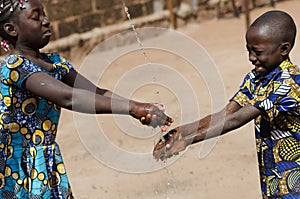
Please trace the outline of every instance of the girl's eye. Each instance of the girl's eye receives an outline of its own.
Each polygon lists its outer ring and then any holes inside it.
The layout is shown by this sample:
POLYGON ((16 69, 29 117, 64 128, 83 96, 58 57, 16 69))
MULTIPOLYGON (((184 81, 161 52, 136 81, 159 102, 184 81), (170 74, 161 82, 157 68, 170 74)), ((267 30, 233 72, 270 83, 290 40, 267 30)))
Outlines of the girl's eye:
POLYGON ((34 12, 32 15, 32 19, 35 20, 39 20, 40 18, 40 14, 38 12, 34 12))

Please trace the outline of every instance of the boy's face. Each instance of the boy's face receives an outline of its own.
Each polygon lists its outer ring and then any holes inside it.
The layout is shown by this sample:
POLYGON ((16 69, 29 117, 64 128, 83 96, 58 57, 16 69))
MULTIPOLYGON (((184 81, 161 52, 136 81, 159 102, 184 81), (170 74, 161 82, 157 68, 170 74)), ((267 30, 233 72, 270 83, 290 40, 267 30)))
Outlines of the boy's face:
POLYGON ((249 60, 255 67, 255 71, 261 76, 265 76, 275 68, 278 67, 283 60, 283 57, 281 53, 281 44, 275 39, 276 37, 270 33, 267 26, 254 26, 250 27, 246 34, 246 42, 247 42, 246 46, 249 53, 249 60))

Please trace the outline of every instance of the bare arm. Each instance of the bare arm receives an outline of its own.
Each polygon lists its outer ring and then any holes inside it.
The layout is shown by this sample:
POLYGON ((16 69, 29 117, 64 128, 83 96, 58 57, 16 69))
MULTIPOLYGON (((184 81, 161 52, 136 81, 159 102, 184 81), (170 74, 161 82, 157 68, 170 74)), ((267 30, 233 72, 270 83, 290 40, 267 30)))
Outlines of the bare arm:
POLYGON ((87 90, 97 94, 102 95, 108 97, 112 97, 117 99, 121 99, 125 100, 127 98, 124 98, 106 89, 100 88, 98 87, 90 81, 85 77, 75 71, 73 71, 64 77, 63 82, 70 86, 71 87, 87 90))
POLYGON ((26 89, 38 96, 46 99, 64 108, 75 111, 86 113, 95 113, 99 114, 108 113, 125 114, 129 114, 133 117, 140 120, 143 118, 152 118, 143 124, 150 124, 155 127, 158 125, 160 126, 169 125, 171 124, 173 120, 164 114, 162 110, 152 104, 145 103, 141 103, 123 98, 120 99, 116 98, 112 98, 97 94, 88 90, 78 87, 79 88, 74 88, 60 81, 59 81, 48 75, 43 73, 35 73, 29 77, 26 81, 25 85, 26 89))
POLYGON ((172 156, 177 153, 184 150, 188 145, 202 141, 211 138, 216 137, 231 131, 240 127, 247 123, 256 117, 261 114, 260 110, 250 105, 244 107, 240 107, 237 103, 232 101, 221 111, 217 113, 208 116, 198 121, 183 125, 171 130, 164 136, 164 140, 159 141, 154 149, 154 156, 157 160, 160 159, 165 159, 172 156))
POLYGON ((256 117, 261 114, 260 110, 250 105, 244 107, 240 107, 236 102, 232 101, 221 111, 206 117, 198 122, 198 126, 197 130, 189 135, 185 136, 187 139, 192 140, 192 144, 200 141, 218 136, 224 134, 240 127, 244 125, 256 117))

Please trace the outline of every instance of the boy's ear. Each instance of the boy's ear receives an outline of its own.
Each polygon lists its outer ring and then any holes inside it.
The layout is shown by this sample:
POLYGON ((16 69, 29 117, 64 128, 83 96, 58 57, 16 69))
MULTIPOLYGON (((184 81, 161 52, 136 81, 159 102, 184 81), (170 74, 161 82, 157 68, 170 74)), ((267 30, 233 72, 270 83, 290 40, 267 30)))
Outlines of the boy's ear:
POLYGON ((4 31, 9 35, 13 37, 17 36, 17 32, 15 26, 11 23, 5 23, 4 26, 4 31))
POLYGON ((289 54, 292 48, 292 44, 291 46, 290 42, 284 42, 283 44, 282 42, 280 49, 282 56, 285 56, 289 54))

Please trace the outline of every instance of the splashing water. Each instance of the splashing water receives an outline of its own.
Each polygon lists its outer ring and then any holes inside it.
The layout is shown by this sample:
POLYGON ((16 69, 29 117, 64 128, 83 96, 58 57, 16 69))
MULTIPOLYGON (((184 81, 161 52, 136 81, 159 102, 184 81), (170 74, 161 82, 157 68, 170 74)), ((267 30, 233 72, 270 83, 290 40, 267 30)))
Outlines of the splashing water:
POLYGON ((124 0, 122 0, 122 5, 123 3, 124 10, 129 21, 132 29, 135 35, 136 40, 145 59, 145 62, 147 63, 149 70, 150 68, 150 64, 151 64, 147 55, 145 49, 136 29, 130 14, 129 12, 129 8, 126 5, 124 0))
MULTIPOLYGON (((143 44, 139 36, 132 19, 130 14, 129 9, 126 5, 125 1, 123 0, 122 1, 123 7, 127 17, 130 23, 132 29, 135 35, 136 40, 144 57, 146 63, 149 70, 151 70, 151 63, 146 52, 143 44)), ((166 162, 163 162, 163 167, 167 174, 167 187, 165 199, 170 199, 170 195, 175 194, 176 185, 175 184, 174 176, 173 172, 169 169, 168 170, 166 162)), ((158 101, 156 102, 160 102, 160 96, 159 98, 160 93, 159 91, 155 91, 155 95, 156 95, 158 101)), ((152 78, 152 82, 155 83, 157 82, 157 79, 154 75, 152 78)), ((158 190, 154 190, 154 191, 156 198, 159 194, 159 192, 158 190)), ((164 139, 163 136, 163 132, 160 132, 160 136, 162 140, 164 139)), ((153 134, 155 130, 153 128, 153 134)), ((154 144, 155 146, 155 141, 154 144)))

